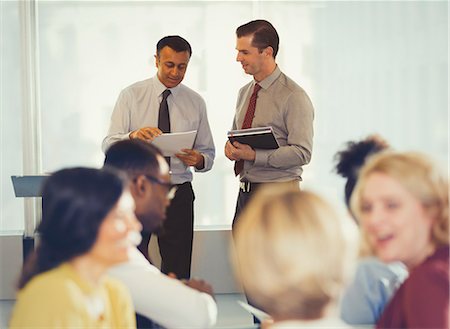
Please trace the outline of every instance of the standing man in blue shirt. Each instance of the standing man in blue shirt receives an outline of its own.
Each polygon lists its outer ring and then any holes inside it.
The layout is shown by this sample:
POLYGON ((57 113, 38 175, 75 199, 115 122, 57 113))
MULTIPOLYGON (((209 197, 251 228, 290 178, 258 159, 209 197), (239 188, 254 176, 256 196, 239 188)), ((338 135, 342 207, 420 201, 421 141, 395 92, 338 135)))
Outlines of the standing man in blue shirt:
MULTIPOLYGON (((171 175, 171 183, 179 188, 167 210, 167 219, 164 224, 163 231, 158 238, 158 242, 162 261, 161 268, 163 273, 174 273, 179 279, 186 279, 190 277, 193 233, 193 204, 195 198, 191 183, 193 176, 191 166, 197 172, 205 172, 211 169, 214 161, 215 149, 207 117, 205 102, 199 94, 181 83, 185 75, 192 52, 190 44, 183 38, 179 36, 168 36, 161 39, 157 44, 155 59, 157 70, 156 76, 146 80, 138 82, 124 89, 120 94, 112 114, 109 130, 102 146, 104 152, 115 142, 126 139, 139 139, 150 142, 157 136, 164 132, 182 132, 197 130, 195 142, 192 149, 184 149, 179 153, 167 159, 170 165, 171 175)), ((148 257, 148 244, 150 237, 150 232, 143 232, 144 239, 139 249, 148 257)))
POLYGON ((303 89, 281 71, 276 62, 279 44, 279 36, 272 24, 264 20, 254 20, 237 28, 236 33, 237 38, 236 49, 238 53, 236 60, 241 63, 245 73, 253 76, 253 80, 240 89, 232 129, 271 126, 280 146, 279 148, 270 150, 254 149, 247 145, 236 142, 232 144, 228 141, 225 146, 225 156, 235 162, 235 174, 240 176, 240 187, 233 224, 238 220, 238 216, 258 187, 266 183, 284 183, 298 186, 301 180, 302 166, 308 164, 311 158, 313 139, 313 123, 314 111, 310 99, 303 89))

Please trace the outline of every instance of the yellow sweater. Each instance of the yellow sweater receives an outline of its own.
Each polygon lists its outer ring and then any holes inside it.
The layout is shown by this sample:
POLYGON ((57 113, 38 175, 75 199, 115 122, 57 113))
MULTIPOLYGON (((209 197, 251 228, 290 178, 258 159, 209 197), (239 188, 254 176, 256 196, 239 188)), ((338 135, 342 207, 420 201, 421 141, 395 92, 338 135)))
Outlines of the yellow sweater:
POLYGON ((69 264, 65 263, 56 268, 34 277, 23 289, 19 291, 10 322, 10 328, 116 328, 136 328, 135 316, 130 296, 121 283, 109 278, 104 278, 99 286, 95 287, 81 278, 69 264))

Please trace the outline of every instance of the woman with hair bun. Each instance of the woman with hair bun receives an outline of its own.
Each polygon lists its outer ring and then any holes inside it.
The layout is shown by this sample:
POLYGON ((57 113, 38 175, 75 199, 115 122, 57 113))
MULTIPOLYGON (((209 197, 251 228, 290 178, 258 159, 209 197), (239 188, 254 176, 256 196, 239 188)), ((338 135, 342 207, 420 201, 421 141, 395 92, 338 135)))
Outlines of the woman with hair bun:
MULTIPOLYGON (((341 318, 348 323, 354 325, 374 325, 380 317, 384 309, 398 288, 408 275, 406 267, 400 262, 393 262, 386 264, 375 257, 363 257, 358 262, 354 279, 344 292, 341 302, 341 318)), ((350 207, 350 199, 357 181, 359 172, 364 164, 370 157, 383 151, 386 151, 389 147, 388 143, 378 135, 371 135, 359 141, 351 141, 347 143, 346 147, 335 155, 336 165, 336 172, 346 179, 345 190, 345 199, 347 207, 350 207)))

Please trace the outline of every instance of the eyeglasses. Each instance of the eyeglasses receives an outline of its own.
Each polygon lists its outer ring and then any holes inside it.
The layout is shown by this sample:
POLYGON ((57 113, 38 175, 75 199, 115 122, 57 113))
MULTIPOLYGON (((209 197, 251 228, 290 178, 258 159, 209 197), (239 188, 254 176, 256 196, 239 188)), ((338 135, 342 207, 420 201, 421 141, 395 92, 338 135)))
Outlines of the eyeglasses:
POLYGON ((166 187, 168 191, 166 195, 169 200, 172 200, 174 197, 178 188, 179 187, 175 186, 168 182, 165 182, 153 176, 149 175, 144 175, 148 180, 159 185, 166 187))

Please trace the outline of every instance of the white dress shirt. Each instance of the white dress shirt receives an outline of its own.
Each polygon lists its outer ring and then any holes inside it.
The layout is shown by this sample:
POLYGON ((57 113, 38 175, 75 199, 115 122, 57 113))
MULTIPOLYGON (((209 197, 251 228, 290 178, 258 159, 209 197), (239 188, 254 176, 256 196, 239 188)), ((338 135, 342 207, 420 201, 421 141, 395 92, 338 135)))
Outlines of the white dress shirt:
POLYGON ((140 252, 135 248, 131 248, 129 254, 129 261, 125 263, 115 266, 109 270, 109 275, 121 281, 128 289, 130 293, 137 313, 149 318, 160 325, 167 328, 209 328, 215 325, 217 317, 217 306, 213 298, 208 294, 200 292, 187 286, 177 279, 173 279, 163 274, 154 266, 150 264, 140 252))
MULTIPOLYGON (((102 148, 104 152, 114 143, 129 138, 130 132, 145 127, 158 127, 159 106, 162 99, 162 94, 167 88, 159 81, 158 76, 138 82, 126 88, 120 93, 111 117, 111 121, 108 133, 103 141, 102 148)), ((167 99, 168 103, 171 128, 171 132, 184 132, 198 130, 193 148, 201 153, 204 157, 204 169, 194 171, 203 172, 210 170, 213 164, 215 155, 215 149, 206 111, 206 105, 202 97, 197 93, 183 84, 179 85, 173 88, 169 88, 171 92, 167 99)), ((170 166, 172 184, 181 184, 192 180, 192 173, 190 167, 186 166, 177 157, 171 157, 170 166)))

